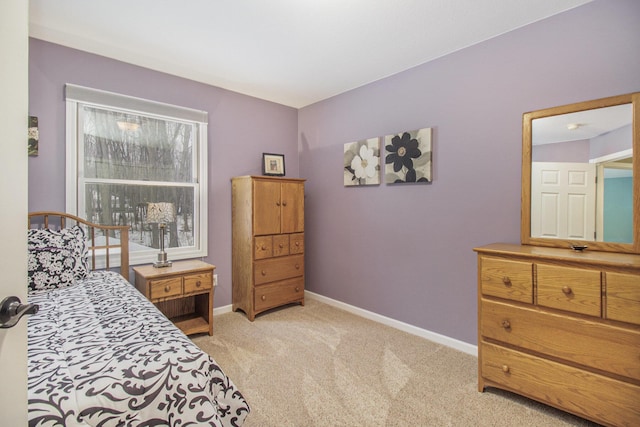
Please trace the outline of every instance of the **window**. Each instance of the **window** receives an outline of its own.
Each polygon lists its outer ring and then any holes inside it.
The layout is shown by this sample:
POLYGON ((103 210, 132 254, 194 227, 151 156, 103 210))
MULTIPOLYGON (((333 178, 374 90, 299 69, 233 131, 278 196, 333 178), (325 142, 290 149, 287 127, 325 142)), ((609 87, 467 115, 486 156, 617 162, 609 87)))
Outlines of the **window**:
POLYGON ((65 90, 67 109, 67 152, 66 201, 67 211, 94 222, 105 225, 130 225, 130 263, 135 264, 155 261, 160 246, 158 224, 147 221, 147 203, 172 203, 176 220, 166 225, 165 247, 170 259, 202 257, 207 255, 207 160, 207 113, 190 109, 67 84, 65 90))

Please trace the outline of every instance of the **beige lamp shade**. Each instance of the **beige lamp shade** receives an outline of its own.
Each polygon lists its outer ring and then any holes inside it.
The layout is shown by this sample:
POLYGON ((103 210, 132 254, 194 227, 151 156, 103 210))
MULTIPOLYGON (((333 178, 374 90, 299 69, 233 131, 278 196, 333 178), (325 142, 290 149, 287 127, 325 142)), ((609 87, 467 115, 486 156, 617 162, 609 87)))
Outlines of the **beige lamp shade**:
POLYGON ((155 223, 164 224, 171 223, 175 221, 175 209, 173 203, 163 202, 156 203, 148 203, 147 212, 147 223, 155 223))

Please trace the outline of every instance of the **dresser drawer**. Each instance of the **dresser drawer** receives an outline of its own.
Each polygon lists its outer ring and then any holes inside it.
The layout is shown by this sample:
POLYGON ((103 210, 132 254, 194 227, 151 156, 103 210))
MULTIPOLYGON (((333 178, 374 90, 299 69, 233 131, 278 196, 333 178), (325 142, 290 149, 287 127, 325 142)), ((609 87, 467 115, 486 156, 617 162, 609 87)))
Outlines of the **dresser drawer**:
POLYGON ((299 277, 256 287, 255 290, 255 300, 254 302, 256 311, 261 311, 289 303, 298 302, 304 298, 304 282, 302 277, 299 277))
POLYGON ((293 254, 299 254, 304 252, 304 233, 298 233, 294 234, 290 234, 290 253, 293 254))
POLYGON ((617 327, 594 321, 553 313, 545 312, 534 308, 516 307, 506 303, 483 300, 480 324, 480 333, 482 337, 498 341, 582 365, 634 379, 640 382, 640 328, 629 329, 617 327))
POLYGON ((254 267, 254 279, 256 285, 277 281, 304 275, 304 259, 303 255, 297 255, 293 256, 289 256, 256 261, 254 267))
POLYGON ((254 259, 261 259, 268 258, 273 256, 273 240, 272 236, 258 236, 254 238, 254 259))
POLYGON ((601 317, 601 271, 542 264, 536 264, 537 278, 537 304, 542 306, 549 307, 576 313, 601 317))
POLYGON ((533 301, 532 263, 500 259, 501 258, 481 257, 480 277, 482 294, 521 302, 532 303, 533 301))
POLYGON ((274 256, 283 256, 289 254, 289 234, 284 234, 282 235, 273 235, 273 252, 274 256))
POLYGON ((213 287, 213 278, 211 273, 198 273, 184 276, 184 294, 196 293, 201 291, 206 292, 213 287))
POLYGON ((615 273, 605 272, 606 282, 606 318, 614 320, 636 324, 640 324, 640 276, 636 275, 615 273))
POLYGON ((182 288, 182 277, 176 277, 172 278, 153 280, 150 283, 150 299, 153 300, 175 296, 179 296, 183 293, 182 288))
POLYGON ((481 375, 486 379, 505 388, 571 412, 586 416, 601 423, 613 425, 640 425, 640 387, 583 370, 491 344, 482 343, 481 375))

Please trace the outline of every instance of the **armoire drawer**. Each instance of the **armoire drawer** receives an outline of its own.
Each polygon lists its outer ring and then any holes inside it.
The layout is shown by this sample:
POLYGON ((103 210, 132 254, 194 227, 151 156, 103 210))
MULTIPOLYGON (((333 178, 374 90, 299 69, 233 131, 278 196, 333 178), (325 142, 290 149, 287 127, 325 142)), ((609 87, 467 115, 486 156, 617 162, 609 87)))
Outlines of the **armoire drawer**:
POLYGON ((482 337, 530 350, 556 358, 634 379, 640 382, 640 329, 621 328, 595 321, 553 313, 545 312, 534 308, 516 307, 506 303, 483 300, 480 331, 482 337))
POLYGON ((270 235, 266 236, 256 236, 254 239, 254 257, 256 260, 260 259, 269 258, 273 256, 273 237, 270 235))
POLYGON ((564 267, 546 264, 536 264, 537 282, 537 305, 564 310, 571 312, 600 317, 602 312, 601 305, 601 272, 597 270, 592 270, 581 268, 564 267))
POLYGON ((605 274, 606 278, 606 318, 640 325, 640 278, 636 275, 606 272, 605 274))
POLYGON ((300 301, 304 295, 304 281, 302 277, 295 278, 255 287, 255 299, 254 303, 256 311, 261 311, 288 303, 300 301))
POLYGON ((282 256, 300 254, 304 253, 304 233, 295 233, 293 234, 285 234, 261 236, 256 236, 254 239, 254 257, 256 260, 282 256))
POLYGON ((258 285, 304 275, 304 259, 303 255, 294 255, 292 256, 280 257, 260 260, 255 262, 254 269, 254 276, 255 284, 258 285))
POLYGON ((532 262, 513 261, 490 257, 481 257, 481 265, 480 278, 482 294, 517 301, 529 303, 533 303, 533 295, 532 262))
POLYGON ((289 254, 289 234, 283 234, 279 235, 273 235, 273 256, 283 256, 289 254))
POLYGON ((624 382, 524 353, 487 343, 482 343, 481 375, 487 380, 499 384, 505 388, 552 405, 590 418, 604 424, 633 426, 640 425, 640 386, 624 382))
POLYGON ((296 233, 290 235, 290 254, 299 254, 304 253, 304 233, 296 233))

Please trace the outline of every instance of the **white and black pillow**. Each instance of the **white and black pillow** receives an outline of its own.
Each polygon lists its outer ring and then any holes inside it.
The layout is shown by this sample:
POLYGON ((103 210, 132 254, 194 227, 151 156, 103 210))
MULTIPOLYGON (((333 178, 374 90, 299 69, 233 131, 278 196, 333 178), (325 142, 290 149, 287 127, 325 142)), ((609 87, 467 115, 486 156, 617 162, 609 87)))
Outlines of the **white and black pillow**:
POLYGON ((88 253, 84 231, 79 225, 58 231, 46 229, 28 229, 28 248, 29 252, 28 263, 28 285, 29 291, 36 291, 54 289, 75 284, 76 280, 87 277, 89 272, 88 253))

